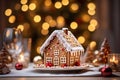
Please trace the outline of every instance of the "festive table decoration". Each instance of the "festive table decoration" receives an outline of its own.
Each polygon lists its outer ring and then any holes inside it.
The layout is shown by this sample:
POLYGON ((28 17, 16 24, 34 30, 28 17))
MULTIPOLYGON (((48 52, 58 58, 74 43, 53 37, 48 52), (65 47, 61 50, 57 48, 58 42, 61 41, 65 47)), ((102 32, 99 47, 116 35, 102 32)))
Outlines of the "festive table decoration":
POLYGON ((98 59, 100 63, 106 63, 104 64, 108 63, 108 54, 112 53, 111 52, 109 44, 107 39, 105 38, 103 42, 102 43, 99 53, 99 57, 98 58, 100 59, 98 59))
POLYGON ((101 69, 101 74, 103 77, 107 77, 112 76, 112 69, 110 67, 106 66, 101 69))
POLYGON ((120 54, 114 53, 110 54, 108 56, 108 63, 110 67, 111 67, 113 71, 120 71, 120 54))
POLYGON ((67 66, 65 67, 74 66, 79 66, 82 64, 80 63, 83 59, 84 52, 84 48, 82 46, 77 40, 73 34, 69 31, 68 32, 68 28, 64 28, 61 30, 56 30, 52 33, 41 47, 40 52, 42 53, 40 54, 44 56, 44 58, 43 59, 45 67, 63 67, 67 66))
POLYGON ((10 72, 10 70, 8 66, 7 65, 11 63, 12 63, 12 58, 10 54, 8 52, 4 46, 3 46, 0 52, 0 74, 6 74, 10 72))
POLYGON ((17 70, 22 70, 23 68, 23 64, 18 62, 18 63, 15 64, 16 71, 17 70))
POLYGON ((33 62, 36 68, 37 67, 39 67, 42 63, 43 65, 43 60, 41 56, 35 56, 33 60, 33 62))

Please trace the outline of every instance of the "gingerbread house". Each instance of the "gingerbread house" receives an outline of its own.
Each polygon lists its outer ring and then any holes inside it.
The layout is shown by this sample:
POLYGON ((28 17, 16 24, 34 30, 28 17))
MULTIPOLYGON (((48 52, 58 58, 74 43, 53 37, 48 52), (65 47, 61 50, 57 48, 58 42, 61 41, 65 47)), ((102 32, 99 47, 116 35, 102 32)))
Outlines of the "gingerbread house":
POLYGON ((52 63, 53 66, 60 66, 65 65, 70 66, 79 65, 79 64, 81 60, 82 55, 84 55, 84 48, 82 46, 77 40, 73 34, 69 31, 68 32, 68 28, 64 28, 61 30, 55 30, 48 38, 41 47, 40 51, 41 53, 44 57, 44 64, 48 64, 46 63, 48 62, 52 63), (76 63, 78 64, 75 64, 76 63))

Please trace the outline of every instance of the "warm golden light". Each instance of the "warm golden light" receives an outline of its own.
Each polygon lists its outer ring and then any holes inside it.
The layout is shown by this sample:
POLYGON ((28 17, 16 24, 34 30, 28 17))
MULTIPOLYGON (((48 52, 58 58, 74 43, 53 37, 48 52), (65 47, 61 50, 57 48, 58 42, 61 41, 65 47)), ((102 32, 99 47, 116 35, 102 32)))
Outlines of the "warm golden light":
POLYGON ((73 3, 70 7, 70 8, 72 12, 76 12, 79 8, 78 4, 77 3, 73 3))
POLYGON ((21 10, 25 12, 28 10, 28 5, 22 5, 21 10))
POLYGON ((90 2, 87 6, 89 10, 95 10, 96 9, 96 5, 95 4, 91 2, 91 4, 90 2))
POLYGON ((39 55, 40 53, 40 46, 38 46, 36 50, 39 55))
POLYGON ((77 22, 72 22, 70 25, 71 29, 77 29, 78 25, 77 22))
POLYGON ((30 3, 29 8, 31 10, 35 10, 36 8, 36 4, 34 3, 30 3))
POLYGON ((49 32, 49 30, 46 30, 42 29, 41 32, 42 35, 47 35, 49 32))
POLYGON ((22 32, 24 30, 24 26, 23 25, 19 25, 18 24, 17 29, 20 29, 22 32))
POLYGON ((10 16, 12 14, 12 10, 10 9, 6 9, 5 11, 5 15, 8 16, 10 16))
POLYGON ((44 5, 47 7, 51 6, 52 3, 51 0, 45 0, 44 5))
POLYGON ((88 14, 91 15, 95 15, 96 11, 95 13, 95 10, 88 10, 88 14))
POLYGON ((94 58, 93 63, 95 63, 99 60, 95 59, 94 58))
POLYGON ((93 42, 90 42, 90 48, 92 49, 96 46, 96 42, 95 41, 91 41, 93 42))
POLYGON ((91 32, 95 31, 96 27, 92 25, 89 25, 88 28, 89 31, 91 32))
POLYGON ((50 22, 48 21, 52 20, 52 16, 46 16, 45 19, 46 22, 50 22))
POLYGON ((50 27, 55 27, 57 24, 55 20, 50 20, 49 23, 50 27))
POLYGON ((25 4, 29 1, 27 0, 21 0, 20 2, 21 4, 25 4))
POLYGON ((78 40, 81 44, 85 43, 85 37, 81 36, 79 38, 78 36, 78 40))
POLYGON ((90 22, 91 25, 97 26, 98 23, 96 19, 92 19, 90 22))
POLYGON ((14 23, 16 19, 17 18, 13 15, 11 16, 10 16, 8 20, 10 24, 11 23, 14 23))
POLYGON ((57 27, 60 28, 64 26, 65 25, 65 21, 63 16, 58 16, 56 22, 57 20, 57 27))
POLYGON ((85 22, 89 22, 90 20, 90 16, 88 14, 84 14, 83 16, 82 14, 82 20, 85 22))
POLYGON ((60 9, 62 6, 61 2, 57 1, 55 4, 55 8, 60 9))
POLYGON ((41 21, 41 16, 39 15, 35 15, 34 18, 34 22, 38 23, 39 22, 41 21))
POLYGON ((69 4, 69 0, 62 0, 62 4, 65 6, 67 6, 69 4))
POLYGON ((48 30, 49 28, 49 24, 46 22, 45 21, 42 25, 42 29, 44 30, 48 30))

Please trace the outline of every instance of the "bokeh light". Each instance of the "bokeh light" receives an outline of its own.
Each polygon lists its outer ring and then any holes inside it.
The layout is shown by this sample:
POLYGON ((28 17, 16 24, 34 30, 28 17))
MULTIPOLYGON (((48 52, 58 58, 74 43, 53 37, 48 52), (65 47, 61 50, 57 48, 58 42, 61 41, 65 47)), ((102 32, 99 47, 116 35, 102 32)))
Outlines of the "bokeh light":
POLYGON ((45 21, 42 25, 42 29, 44 30, 48 30, 49 28, 49 24, 46 22, 45 21))
POLYGON ((69 4, 69 0, 62 0, 62 4, 65 6, 67 6, 69 4))
POLYGON ((60 9, 62 7, 62 3, 58 1, 57 1, 54 6, 55 6, 56 9, 60 9))
POLYGON ((92 19, 90 22, 91 25, 96 26, 98 25, 98 23, 96 19, 92 19))
POLYGON ((20 29, 22 32, 24 30, 24 26, 23 25, 19 25, 18 24, 17 29, 20 29))
POLYGON ((19 10, 21 8, 21 4, 17 3, 15 6, 15 10, 19 10))
POLYGON ((96 9, 96 5, 95 4, 91 2, 91 4, 90 2, 87 6, 89 10, 95 10, 96 9))
POLYGON ((6 9, 5 11, 5 15, 8 16, 10 16, 12 14, 12 10, 10 9, 6 9))
POLYGON ((29 8, 31 10, 35 10, 36 8, 36 4, 34 3, 30 3, 29 8))
POLYGON ((70 26, 72 30, 73 29, 77 29, 78 25, 77 22, 71 22, 70 26))
POLYGON ((90 44, 90 48, 92 49, 96 46, 96 42, 95 41, 91 41, 90 44))
POLYGON ((85 37, 84 36, 80 36, 79 35, 78 40, 81 44, 85 43, 85 37))
POLYGON ((20 2, 21 4, 25 4, 29 1, 27 0, 21 0, 20 2))
POLYGON ((17 18, 13 15, 11 16, 10 16, 8 20, 10 24, 11 23, 14 23, 16 19, 17 18))
POLYGON ((41 32, 42 35, 47 35, 49 32, 49 30, 46 30, 42 29, 41 32))
POLYGON ((40 53, 40 48, 42 47, 38 46, 36 50, 39 55, 40 53))
POLYGON ((88 14, 91 15, 95 15, 96 11, 94 10, 88 10, 88 14))
POLYGON ((82 14, 82 20, 85 22, 89 22, 90 20, 90 16, 88 14, 84 14, 83 16, 82 14))
POLYGON ((65 24, 65 21, 63 16, 58 16, 56 22, 57 20, 57 26, 58 28, 62 28, 65 24))
POLYGON ((22 5, 21 9, 24 13, 25 12, 28 10, 28 5, 22 5))
POLYGON ((47 7, 51 6, 52 3, 51 0, 45 0, 44 5, 47 7))
POLYGON ((38 23, 39 22, 41 21, 41 16, 39 15, 35 15, 34 18, 34 22, 38 23))
POLYGON ((89 25, 88 28, 89 31, 91 32, 95 31, 96 27, 93 25, 89 25))
POLYGON ((76 12, 79 8, 79 5, 77 3, 73 3, 70 7, 70 9, 72 12, 76 12))

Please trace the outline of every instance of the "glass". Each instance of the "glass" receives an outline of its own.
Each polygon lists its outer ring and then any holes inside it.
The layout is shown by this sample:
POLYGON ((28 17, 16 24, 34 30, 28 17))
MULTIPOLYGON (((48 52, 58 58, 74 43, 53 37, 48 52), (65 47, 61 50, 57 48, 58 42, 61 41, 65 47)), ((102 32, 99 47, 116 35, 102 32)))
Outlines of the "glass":
POLYGON ((12 56, 13 60, 13 62, 11 66, 13 68, 15 65, 17 61, 17 59, 19 55, 22 51, 23 46, 22 45, 22 33, 20 29, 12 28, 6 28, 4 31, 3 42, 8 51, 12 56))
POLYGON ((120 71, 120 54, 116 53, 111 53, 113 54, 108 54, 108 64, 112 69, 114 71, 120 71))

